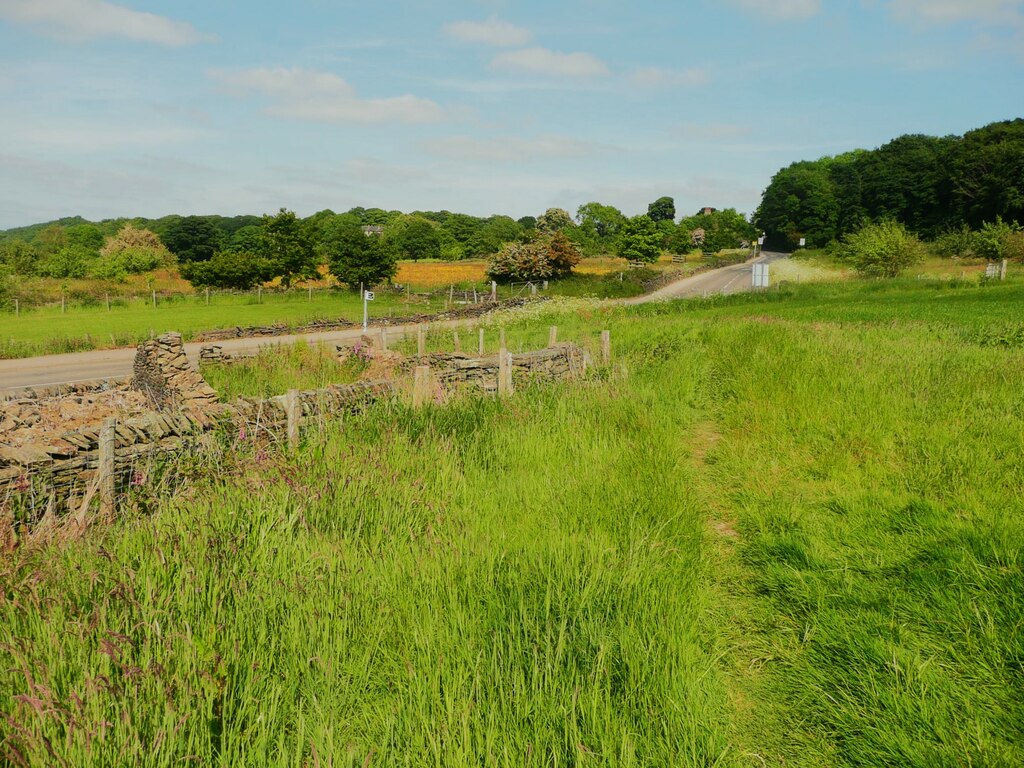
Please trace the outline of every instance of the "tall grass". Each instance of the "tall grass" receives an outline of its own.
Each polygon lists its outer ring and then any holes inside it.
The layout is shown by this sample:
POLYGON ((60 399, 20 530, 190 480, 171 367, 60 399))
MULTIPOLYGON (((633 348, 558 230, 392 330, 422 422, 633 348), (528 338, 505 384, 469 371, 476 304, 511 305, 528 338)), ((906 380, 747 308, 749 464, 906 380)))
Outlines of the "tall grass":
POLYGON ((427 765, 1019 765, 1024 759, 1024 563, 1023 350, 978 342, 1020 302, 1022 285, 937 287, 910 280, 882 285, 801 286, 775 295, 616 310, 577 304, 506 327, 510 345, 540 346, 553 322, 563 338, 588 342, 600 328, 611 328, 616 364, 599 377, 571 386, 525 387, 510 401, 466 399, 414 413, 396 402, 309 432, 294 456, 238 441, 172 497, 81 540, 23 550, 2 561, 0 617, 0 753, 12 764, 427 765))

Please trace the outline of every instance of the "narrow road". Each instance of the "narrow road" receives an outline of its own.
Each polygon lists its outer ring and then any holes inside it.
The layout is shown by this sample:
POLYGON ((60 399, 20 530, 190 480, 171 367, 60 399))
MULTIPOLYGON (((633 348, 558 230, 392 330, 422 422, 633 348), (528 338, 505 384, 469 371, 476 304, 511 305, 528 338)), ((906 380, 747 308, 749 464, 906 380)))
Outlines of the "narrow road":
MULTIPOLYGON (((135 351, 133 347, 7 360, 0 360, 0 397, 13 394, 24 389, 74 383, 126 378, 131 375, 135 351)), ((682 279, 652 293, 619 302, 627 305, 719 293, 728 294, 751 289, 751 261, 682 279)), ((251 354, 264 347, 291 344, 301 340, 311 343, 352 343, 363 335, 360 328, 280 336, 231 339, 216 342, 227 354, 251 354)), ((195 364, 198 360, 200 348, 212 342, 193 342, 185 344, 186 353, 195 364)), ((389 326, 389 333, 398 336, 416 332, 416 325, 389 326)), ((433 324, 437 326, 455 327, 474 324, 472 320, 451 320, 433 324)), ((772 262, 786 256, 778 253, 764 253, 757 261, 772 262)))
POLYGON ((649 294, 623 300, 624 304, 630 305, 715 294, 730 294, 752 290, 752 264, 759 262, 770 263, 787 257, 787 253, 763 252, 761 256, 746 262, 721 268, 682 279, 649 294))

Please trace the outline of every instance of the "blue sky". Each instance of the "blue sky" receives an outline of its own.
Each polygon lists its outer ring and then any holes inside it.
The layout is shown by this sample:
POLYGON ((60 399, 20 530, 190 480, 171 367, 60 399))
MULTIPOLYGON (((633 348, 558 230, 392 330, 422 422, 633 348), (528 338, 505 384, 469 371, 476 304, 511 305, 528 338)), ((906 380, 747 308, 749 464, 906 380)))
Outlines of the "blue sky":
POLYGON ((773 172, 792 161, 882 144, 901 133, 951 134, 1021 115, 1024 96, 1024 0, 740 0, 680 2, 337 2, 306 0, 278 3, 184 0, 0 0, 0 228, 77 214, 90 218, 177 213, 264 213, 288 206, 304 216, 327 207, 340 212, 355 205, 521 215, 598 200, 637 214, 659 195, 673 195, 680 214, 707 205, 753 211, 773 172))

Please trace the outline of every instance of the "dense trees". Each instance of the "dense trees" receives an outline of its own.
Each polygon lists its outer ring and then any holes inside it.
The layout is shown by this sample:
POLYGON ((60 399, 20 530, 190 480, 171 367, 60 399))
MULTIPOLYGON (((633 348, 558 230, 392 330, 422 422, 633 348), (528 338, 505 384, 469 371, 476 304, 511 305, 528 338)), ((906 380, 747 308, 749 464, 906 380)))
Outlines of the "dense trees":
POLYGON ((683 232, 692 233, 699 230, 704 234, 700 239, 700 249, 706 253, 715 253, 722 250, 739 248, 744 242, 750 242, 756 234, 755 228, 743 215, 732 208, 728 208, 707 213, 700 213, 682 220, 678 228, 683 232))
POLYGON ((436 224, 422 217, 416 216, 403 216, 386 229, 383 235, 384 239, 383 246, 393 249, 398 258, 413 260, 441 258, 441 238, 436 224))
POLYGON ((365 233, 356 216, 340 216, 325 226, 320 252, 326 259, 332 274, 340 281, 354 287, 364 284, 370 286, 394 277, 397 266, 395 251, 387 246, 382 235, 365 233))
POLYGON ((220 248, 224 235, 208 217, 196 216, 187 216, 179 219, 166 228, 161 238, 169 251, 175 255, 181 264, 209 260, 220 248))
POLYGON ((536 227, 538 231, 547 234, 552 234, 556 232, 568 229, 573 226, 573 221, 568 212, 560 208, 548 208, 537 220, 536 227))
POLYGON ((660 222, 664 221, 673 222, 676 215, 676 211, 673 197, 663 196, 649 204, 647 216, 654 222, 660 222))
POLYGON ((630 261, 636 261, 651 263, 656 262, 662 251, 662 234, 654 221, 647 215, 640 215, 626 220, 621 227, 617 248, 617 255, 630 261))
POLYGON ((989 125, 959 137, 902 136, 873 151, 860 150, 845 155, 795 163, 775 174, 755 215, 755 224, 766 232, 771 244, 787 248, 795 247, 800 237, 805 237, 809 246, 822 246, 860 228, 865 221, 893 219, 921 236, 935 237, 964 223, 976 228, 999 217, 1007 221, 1024 221, 1024 118, 989 125))
POLYGON ((575 240, 587 256, 614 252, 617 237, 626 218, 618 208, 596 202, 588 202, 577 209, 576 220, 578 224, 575 240))
POLYGON ((315 242, 309 225, 298 218, 294 212, 281 208, 275 216, 265 215, 262 220, 262 229, 258 255, 273 265, 275 276, 279 276, 286 287, 297 278, 315 277, 317 264, 314 250, 315 242))
POLYGON ((409 213, 358 207, 340 214, 326 208, 304 219, 285 209, 265 216, 168 216, 157 219, 116 219, 92 223, 78 217, 0 232, 0 268, 7 275, 38 275, 63 279, 94 276, 113 280, 157 267, 177 265, 183 277, 198 286, 241 289, 276 280, 286 287, 301 279, 319 279, 325 264, 339 281, 351 284, 379 282, 393 277, 398 259, 450 259, 503 257, 494 260, 494 274, 515 278, 554 277, 569 272, 583 255, 622 253, 633 259, 654 260, 666 247, 684 253, 693 248, 692 231, 707 232, 706 248, 736 247, 751 226, 731 209, 697 221, 693 216, 676 225, 674 200, 666 195, 648 206, 652 214, 630 220, 616 207, 592 201, 579 206, 575 219, 563 208, 550 208, 538 217, 476 216, 442 210, 409 213))

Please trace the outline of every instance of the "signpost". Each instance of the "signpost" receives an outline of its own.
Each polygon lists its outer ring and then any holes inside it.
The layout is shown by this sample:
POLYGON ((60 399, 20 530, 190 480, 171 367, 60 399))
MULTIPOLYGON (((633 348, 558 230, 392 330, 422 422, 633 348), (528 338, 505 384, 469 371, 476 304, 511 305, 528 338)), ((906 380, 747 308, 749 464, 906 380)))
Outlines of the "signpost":
POLYGON ((802 237, 799 240, 799 246, 800 248, 804 248, 806 244, 806 239, 802 237))
POLYGON ((368 302, 373 301, 375 296, 373 291, 365 290, 363 293, 364 304, 363 321, 363 331, 365 332, 368 327, 368 302))

